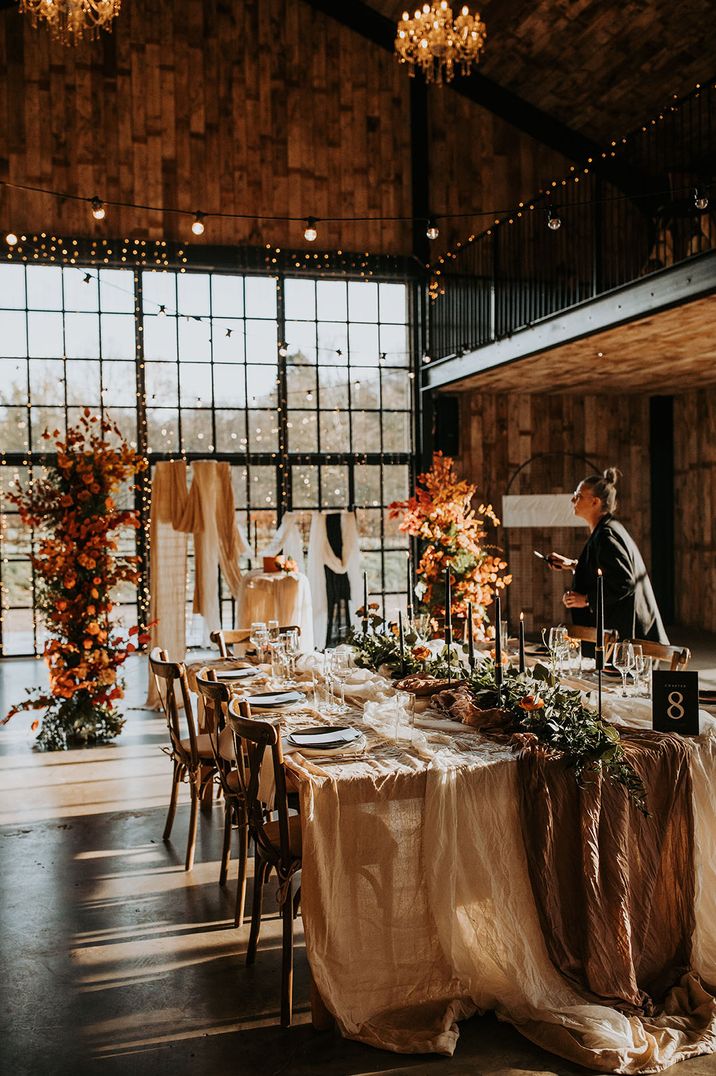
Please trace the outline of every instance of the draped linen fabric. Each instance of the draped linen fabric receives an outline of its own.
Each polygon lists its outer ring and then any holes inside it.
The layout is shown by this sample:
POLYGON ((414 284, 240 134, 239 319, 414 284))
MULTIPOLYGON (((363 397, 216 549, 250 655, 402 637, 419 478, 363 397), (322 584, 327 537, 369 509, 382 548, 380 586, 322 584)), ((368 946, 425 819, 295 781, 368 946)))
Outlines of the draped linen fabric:
MULTIPOLYGON (((234 500, 229 463, 214 461, 193 461, 192 466, 192 485, 188 493, 186 461, 159 461, 153 472, 150 524, 150 620, 157 621, 150 630, 150 647, 159 646, 168 651, 170 660, 183 661, 186 649, 186 618, 185 607, 187 534, 193 534, 195 558, 195 583, 192 610, 203 617, 206 642, 210 631, 221 627, 217 579, 219 566, 231 594, 238 597, 241 574, 239 559, 249 549, 236 524, 234 500)), ((147 706, 156 707, 159 703, 153 677, 150 673, 147 706)))
MULTIPOLYGON (((188 499, 186 461, 159 461, 155 466, 152 477, 150 519, 150 562, 149 569, 150 591, 150 650, 157 646, 167 651, 171 661, 183 661, 186 647, 185 602, 187 554, 187 534, 178 528, 185 517, 188 499)), ((154 709, 161 705, 154 678, 149 672, 147 706, 154 709)))
MULTIPOLYGON (((520 766, 509 744, 493 741, 462 725, 443 720, 439 732, 426 727, 411 744, 379 743, 366 758, 333 766, 293 755, 286 761, 298 777, 303 820, 302 909, 308 959, 317 988, 345 1036, 399 1052, 454 1053, 459 1035, 457 1021, 478 1010, 492 1010, 546 1049, 596 1071, 632 1074, 658 1072, 685 1058, 716 1051, 716 1002, 703 984, 716 983, 716 729, 712 721, 706 734, 686 745, 684 758, 674 766, 682 804, 690 797, 693 814, 694 932, 691 966, 671 990, 662 1009, 650 1016, 636 1005, 626 1012, 585 992, 559 972, 550 956, 534 895, 520 814, 520 766), (683 773, 686 760, 691 770, 691 789, 683 773)), ((647 728, 651 718, 644 706, 633 722, 647 728)), ((599 837, 608 841, 609 817, 603 817, 599 837)), ((678 919, 688 933, 688 909, 680 909, 678 919)), ((628 857, 639 860, 639 846, 631 843, 628 857)), ((684 963, 679 953, 673 963, 677 973, 684 963)), ((670 953, 661 953, 662 964, 668 966, 670 953)), ((629 877, 629 862, 620 864, 629 877)))
POLYGON ((262 551, 263 557, 274 557, 282 552, 285 556, 290 557, 294 560, 299 571, 304 571, 303 540, 298 523, 299 513, 290 511, 284 514, 280 524, 272 540, 262 551))
POLYGON ((338 558, 331 548, 326 527, 326 513, 316 511, 312 513, 308 550, 308 565, 307 570, 313 606, 314 637, 318 647, 325 646, 328 610, 327 589, 325 566, 338 575, 347 573, 352 597, 352 617, 354 624, 358 626, 355 610, 359 606, 361 592, 359 539, 355 512, 341 512, 342 557, 338 558))
POLYGON ((299 645, 301 652, 312 652, 314 645, 311 598, 307 577, 301 573, 264 573, 255 571, 246 573, 242 578, 237 599, 237 620, 241 628, 248 628, 253 622, 277 619, 282 626, 297 625, 301 630, 299 645))

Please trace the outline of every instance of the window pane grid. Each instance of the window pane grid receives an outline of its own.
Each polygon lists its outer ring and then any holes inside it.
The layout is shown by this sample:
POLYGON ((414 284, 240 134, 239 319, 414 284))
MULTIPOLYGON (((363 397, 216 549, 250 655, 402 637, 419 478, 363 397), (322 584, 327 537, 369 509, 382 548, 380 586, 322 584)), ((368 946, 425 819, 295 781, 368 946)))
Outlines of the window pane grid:
MULTIPOLYGON (((2 396, 0 403, 0 448, 5 456, 0 487, 7 487, 7 472, 39 470, 46 446, 40 435, 45 428, 65 430, 87 407, 116 419, 130 443, 138 443, 138 423, 145 423, 149 460, 213 458, 230 461, 239 523, 251 548, 243 567, 255 568, 285 509, 301 511, 306 541, 312 510, 356 508, 371 593, 389 603, 405 602, 407 541, 387 519, 385 504, 407 493, 413 458, 413 392, 406 284, 254 275, 249 273, 153 271, 87 266, 46 267, 1 266, 0 313, 2 396), (143 379, 138 380, 136 340, 143 341, 143 379)), ((44 643, 43 629, 34 616, 34 579, 29 555, 35 538, 17 525, 17 516, 3 503, 0 542, 0 644, 2 654, 39 653, 44 643)), ((135 587, 117 596, 118 612, 134 618, 140 605, 135 587)), ((218 578, 223 623, 229 627, 235 616, 234 601, 218 578)), ((188 607, 188 642, 200 642, 188 607)), ((188 571, 190 594, 193 558, 188 571)))

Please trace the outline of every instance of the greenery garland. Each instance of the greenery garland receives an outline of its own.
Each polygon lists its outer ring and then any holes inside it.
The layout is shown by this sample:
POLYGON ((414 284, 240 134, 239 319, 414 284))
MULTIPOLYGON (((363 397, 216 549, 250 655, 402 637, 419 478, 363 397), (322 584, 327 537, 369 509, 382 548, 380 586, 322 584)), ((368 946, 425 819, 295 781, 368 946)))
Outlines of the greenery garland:
POLYGON ((537 662, 530 674, 507 670, 504 675, 501 698, 496 688, 494 664, 487 659, 475 669, 467 680, 467 686, 477 706, 484 710, 499 707, 505 712, 509 731, 517 733, 531 733, 547 748, 561 753, 569 767, 573 769, 578 785, 587 786, 590 777, 600 773, 610 780, 624 787, 635 806, 647 815, 644 784, 626 757, 618 730, 582 703, 580 692, 554 684, 549 670, 537 662))

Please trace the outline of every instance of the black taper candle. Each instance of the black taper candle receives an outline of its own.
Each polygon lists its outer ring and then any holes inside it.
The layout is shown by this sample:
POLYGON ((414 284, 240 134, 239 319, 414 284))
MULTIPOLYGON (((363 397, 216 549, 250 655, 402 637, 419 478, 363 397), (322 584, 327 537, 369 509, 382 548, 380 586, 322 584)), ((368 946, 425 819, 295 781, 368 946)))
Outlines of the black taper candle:
POLYGON ((500 693, 503 680, 502 655, 501 622, 501 600, 498 592, 495 601, 495 624, 496 628, 495 643, 495 679, 498 689, 500 693))
POLYGON ((445 623, 444 632, 447 651, 448 679, 448 685, 451 681, 451 656, 452 634, 451 609, 451 595, 450 568, 447 567, 445 573, 445 623))
POLYGON ((399 610, 398 614, 399 634, 400 659, 401 663, 401 672, 404 677, 406 671, 405 664, 404 632, 403 625, 403 618, 402 611, 399 610))
POLYGON ((604 605, 603 574, 601 568, 599 568, 597 578, 597 594, 596 627, 595 664, 596 671, 601 671, 604 667, 604 605))
POLYGON ((367 574, 364 570, 363 575, 363 631, 364 637, 368 632, 368 601, 367 578, 367 574))
POLYGON ((526 670, 525 651, 525 640, 524 617, 524 613, 520 612, 519 637, 519 672, 523 674, 526 670))
POLYGON ((473 618, 472 603, 468 601, 468 616, 467 620, 468 636, 468 658, 470 669, 474 669, 475 665, 474 639, 473 634, 473 618))

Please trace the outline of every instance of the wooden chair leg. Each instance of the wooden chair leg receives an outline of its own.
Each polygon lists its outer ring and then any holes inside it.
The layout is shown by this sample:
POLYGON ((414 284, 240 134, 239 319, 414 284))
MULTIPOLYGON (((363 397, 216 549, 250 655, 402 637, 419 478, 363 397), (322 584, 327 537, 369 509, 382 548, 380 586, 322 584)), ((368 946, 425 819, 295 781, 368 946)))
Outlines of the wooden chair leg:
POLYGON ((193 777, 190 783, 191 797, 191 810, 187 843, 187 850, 185 864, 185 870, 189 871, 193 868, 196 840, 198 815, 199 797, 199 791, 196 780, 193 777))
POLYGON ((238 868, 235 919, 235 927, 242 927, 244 922, 247 880, 248 840, 249 842, 248 825, 244 808, 239 806, 238 811, 238 868))
POLYGON ((169 806, 163 836, 164 842, 169 841, 175 816, 177 803, 179 785, 180 781, 180 768, 178 763, 174 761, 173 766, 172 787, 169 806))
POLYGON ((292 1016, 293 957, 293 881, 289 881, 287 888, 285 899, 282 905, 283 929, 282 962, 281 1004, 281 1025, 288 1028, 291 1024, 292 1016))
POLYGON ((231 851, 231 830, 233 807, 231 799, 227 798, 225 801, 225 816, 223 842, 219 884, 222 888, 226 884, 231 851))
POLYGON ((247 948, 246 961, 247 966, 254 963, 260 930, 262 909, 263 885, 267 871, 268 865, 257 853, 255 857, 254 884, 252 904, 252 916, 250 934, 247 948))

